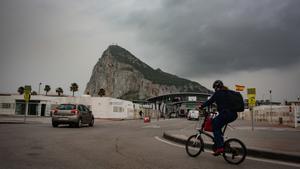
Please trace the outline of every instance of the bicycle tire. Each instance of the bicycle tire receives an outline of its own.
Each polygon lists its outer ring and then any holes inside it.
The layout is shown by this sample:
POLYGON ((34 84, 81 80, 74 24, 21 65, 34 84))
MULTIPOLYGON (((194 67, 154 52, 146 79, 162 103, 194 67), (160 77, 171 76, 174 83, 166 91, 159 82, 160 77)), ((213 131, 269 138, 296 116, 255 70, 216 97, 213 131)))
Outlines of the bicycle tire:
POLYGON ((185 147, 187 154, 192 157, 197 157, 201 152, 202 150, 203 152, 204 147, 204 143, 202 138, 201 137, 200 135, 197 139, 197 135, 193 135, 189 137, 186 142, 185 147))
POLYGON ((247 150, 246 147, 243 142, 235 138, 231 138, 231 139, 226 140, 224 144, 224 150, 223 157, 225 160, 226 161, 231 164, 235 164, 237 165, 241 163, 245 160, 247 154, 247 150))

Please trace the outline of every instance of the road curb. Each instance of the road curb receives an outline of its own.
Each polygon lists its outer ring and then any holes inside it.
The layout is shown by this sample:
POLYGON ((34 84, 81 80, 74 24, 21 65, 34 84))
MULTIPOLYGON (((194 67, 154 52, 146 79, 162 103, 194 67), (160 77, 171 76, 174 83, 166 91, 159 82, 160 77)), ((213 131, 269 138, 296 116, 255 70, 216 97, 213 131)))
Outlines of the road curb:
POLYGON ((0 121, 0 124, 47 124, 49 123, 45 123, 36 121, 25 121, 27 122, 21 121, 0 121))
MULTIPOLYGON (((289 154, 285 152, 279 152, 264 150, 248 147, 247 148, 247 156, 266 159, 275 160, 287 162, 299 163, 300 165, 300 157, 299 155, 289 154)), ((163 133, 163 138, 167 139, 167 140, 175 142, 181 144, 185 145, 186 141, 186 139, 180 138, 166 132, 163 133)), ((212 150, 212 144, 208 143, 206 143, 204 147, 206 149, 212 150)))

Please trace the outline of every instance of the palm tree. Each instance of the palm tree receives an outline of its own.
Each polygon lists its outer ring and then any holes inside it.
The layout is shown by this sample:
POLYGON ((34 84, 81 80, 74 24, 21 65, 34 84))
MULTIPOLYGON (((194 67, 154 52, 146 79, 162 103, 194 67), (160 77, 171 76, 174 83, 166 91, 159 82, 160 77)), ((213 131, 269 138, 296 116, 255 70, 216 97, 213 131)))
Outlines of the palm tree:
POLYGON ((100 97, 105 96, 105 90, 102 88, 101 88, 98 93, 98 94, 100 97))
POLYGON ((52 88, 48 85, 45 85, 44 91, 46 92, 46 97, 47 95, 47 94, 51 89, 52 88))
POLYGON ((56 88, 56 92, 58 93, 58 97, 59 95, 60 97, 63 92, 63 89, 61 87, 57 87, 59 88, 56 88))
POLYGON ((32 91, 31 94, 32 95, 37 95, 37 92, 36 91, 32 91))
POLYGON ((20 95, 24 94, 24 92, 25 88, 22 86, 18 88, 18 92, 20 95))
POLYGON ((70 87, 70 91, 72 91, 73 92, 73 96, 74 96, 74 92, 76 92, 77 92, 79 87, 78 87, 77 83, 72 83, 70 87))

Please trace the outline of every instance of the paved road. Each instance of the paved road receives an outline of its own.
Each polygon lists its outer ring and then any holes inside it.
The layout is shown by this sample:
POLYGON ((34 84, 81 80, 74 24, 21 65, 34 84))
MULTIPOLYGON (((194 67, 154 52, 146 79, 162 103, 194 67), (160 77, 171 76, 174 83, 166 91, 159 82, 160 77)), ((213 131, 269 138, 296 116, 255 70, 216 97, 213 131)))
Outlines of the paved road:
POLYGON ((158 122, 146 123, 137 120, 123 121, 115 121, 97 120, 94 127, 72 128, 65 126, 58 128, 52 128, 49 123, 15 124, 0 124, 0 169, 93 169, 192 169, 201 168, 205 169, 242 168, 249 169, 257 168, 272 169, 274 168, 279 169, 300 168, 300 165, 266 162, 255 159, 246 159, 245 162, 238 166, 234 166, 226 163, 221 157, 214 157, 208 153, 202 154, 196 158, 189 157, 181 146, 175 145, 168 142, 163 142, 161 138, 163 131, 173 129, 181 129, 180 123, 186 122, 182 120, 162 120, 158 122))

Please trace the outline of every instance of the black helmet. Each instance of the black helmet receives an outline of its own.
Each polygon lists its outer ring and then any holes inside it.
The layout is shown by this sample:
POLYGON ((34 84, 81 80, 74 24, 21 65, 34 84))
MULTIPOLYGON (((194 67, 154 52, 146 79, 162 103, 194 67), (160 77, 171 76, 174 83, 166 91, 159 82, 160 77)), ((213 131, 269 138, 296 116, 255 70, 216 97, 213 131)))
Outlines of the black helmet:
POLYGON ((214 89, 219 88, 219 89, 223 87, 224 86, 222 81, 221 80, 217 80, 213 83, 213 87, 214 89))

